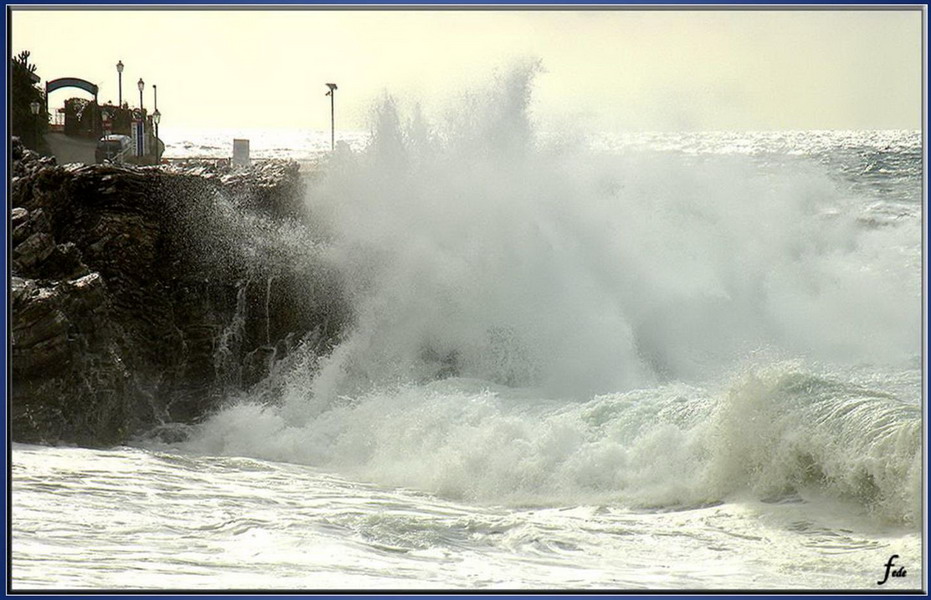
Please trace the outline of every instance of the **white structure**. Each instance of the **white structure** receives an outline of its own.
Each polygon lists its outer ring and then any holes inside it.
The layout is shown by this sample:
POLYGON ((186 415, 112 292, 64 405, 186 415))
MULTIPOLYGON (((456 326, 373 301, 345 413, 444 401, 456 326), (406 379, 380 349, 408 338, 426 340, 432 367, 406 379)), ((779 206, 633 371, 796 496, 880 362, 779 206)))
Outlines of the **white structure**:
POLYGON ((249 147, 249 139, 233 139, 233 153, 232 162, 234 166, 250 166, 249 147))

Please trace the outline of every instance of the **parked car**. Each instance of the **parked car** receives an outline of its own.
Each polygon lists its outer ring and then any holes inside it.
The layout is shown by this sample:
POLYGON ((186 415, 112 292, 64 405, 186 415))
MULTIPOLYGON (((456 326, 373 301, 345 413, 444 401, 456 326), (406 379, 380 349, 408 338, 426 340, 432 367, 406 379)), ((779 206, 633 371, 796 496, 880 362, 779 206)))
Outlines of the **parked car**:
POLYGON ((132 138, 126 135, 113 134, 102 137, 98 142, 95 153, 95 159, 97 163, 122 163, 130 155, 132 147, 132 138))

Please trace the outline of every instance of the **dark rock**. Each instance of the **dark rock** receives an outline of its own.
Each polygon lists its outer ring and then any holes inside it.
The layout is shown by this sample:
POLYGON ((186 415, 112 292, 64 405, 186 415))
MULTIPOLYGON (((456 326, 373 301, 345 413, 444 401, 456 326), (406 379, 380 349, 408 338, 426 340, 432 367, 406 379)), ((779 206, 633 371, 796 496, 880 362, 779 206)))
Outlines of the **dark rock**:
POLYGON ((119 355, 119 330, 110 322, 106 287, 98 273, 64 282, 44 282, 14 277, 12 283, 12 357, 13 377, 11 410, 14 439, 32 442, 52 442, 65 441, 88 445, 101 445, 118 442, 125 436, 131 424, 133 395, 129 387, 130 377, 119 355))
POLYGON ((22 441, 59 441, 95 445, 124 441, 128 436, 168 422, 193 423, 211 411, 226 394, 253 385, 308 332, 335 339, 348 313, 335 276, 306 255, 301 222, 303 184, 296 164, 273 162, 238 171, 226 166, 181 168, 74 165, 59 167, 20 147, 11 187, 12 253, 12 388, 13 440, 22 441))
POLYGON ((57 244, 52 251, 41 264, 38 273, 40 277, 58 279, 74 279, 89 274, 89 270, 83 262, 81 253, 73 243, 68 242, 63 244, 57 244))
POLYGON ((11 228, 15 230, 18 226, 24 223, 28 220, 29 213, 25 208, 18 207, 11 210, 11 228))
POLYGON ((14 247, 13 254, 13 266, 14 272, 27 272, 50 256, 54 250, 55 246, 53 236, 49 233, 41 232, 37 232, 32 234, 21 243, 14 247))
POLYGON ((44 157, 33 151, 26 148, 17 137, 13 137, 11 143, 11 160, 13 161, 10 174, 12 179, 32 174, 39 170, 56 164, 54 157, 44 157))
POLYGON ((269 375, 274 360, 277 354, 276 348, 272 346, 261 346, 247 354, 243 362, 242 375, 242 384, 247 387, 254 385, 269 375))

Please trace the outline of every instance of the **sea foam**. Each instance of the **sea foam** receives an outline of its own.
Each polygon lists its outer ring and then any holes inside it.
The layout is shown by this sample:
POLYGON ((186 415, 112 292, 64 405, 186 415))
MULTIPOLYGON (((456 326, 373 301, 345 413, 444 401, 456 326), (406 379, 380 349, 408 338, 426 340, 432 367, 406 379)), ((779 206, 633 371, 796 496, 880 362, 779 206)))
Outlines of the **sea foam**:
POLYGON ((618 501, 642 507, 701 504, 750 494, 759 499, 818 489, 886 519, 914 521, 920 513, 920 420, 916 397, 903 398, 844 380, 838 365, 910 365, 920 353, 920 229, 912 222, 893 228, 863 228, 856 218, 861 199, 840 188, 816 163, 795 162, 792 170, 763 171, 747 157, 649 152, 620 154, 596 151, 573 135, 538 135, 529 103, 536 66, 531 63, 500 75, 488 88, 464 95, 456 111, 433 121, 414 109, 409 117, 390 96, 374 109, 372 142, 363 152, 337 151, 307 196, 314 229, 325 242, 314 251, 341 276, 353 310, 353 323, 332 353, 294 361, 294 368, 277 371, 276 397, 246 395, 205 422, 187 447, 203 452, 237 454, 317 465, 371 480, 484 502, 574 503, 618 501))

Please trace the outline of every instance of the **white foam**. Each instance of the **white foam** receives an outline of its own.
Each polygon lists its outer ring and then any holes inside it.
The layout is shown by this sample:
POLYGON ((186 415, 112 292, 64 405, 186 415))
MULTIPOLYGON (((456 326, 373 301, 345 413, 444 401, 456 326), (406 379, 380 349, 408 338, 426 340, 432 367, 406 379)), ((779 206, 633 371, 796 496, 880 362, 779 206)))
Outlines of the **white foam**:
POLYGON ((606 155, 559 137, 545 144, 536 138, 527 105, 535 67, 518 68, 479 93, 466 96, 459 113, 431 124, 418 112, 406 118, 389 97, 375 111, 373 143, 363 153, 339 152, 308 195, 309 210, 329 244, 318 253, 343 276, 356 319, 343 343, 318 363, 279 374, 281 394, 270 406, 250 400, 219 412, 188 446, 204 452, 241 454, 325 466, 386 484, 410 486, 456 497, 495 502, 571 502, 613 500, 657 506, 715 501, 748 491, 758 496, 814 487, 868 505, 892 519, 915 519, 920 419, 893 406, 901 401, 821 382, 802 367, 734 379, 733 370, 745 362, 767 366, 777 357, 798 357, 830 363, 898 364, 919 355, 921 325, 918 223, 866 231, 855 222, 857 203, 815 167, 767 175, 746 157, 718 156, 696 160, 664 154, 606 155), (821 396, 790 388, 794 377, 812 381, 821 396), (458 375, 439 388, 434 379, 458 375))

